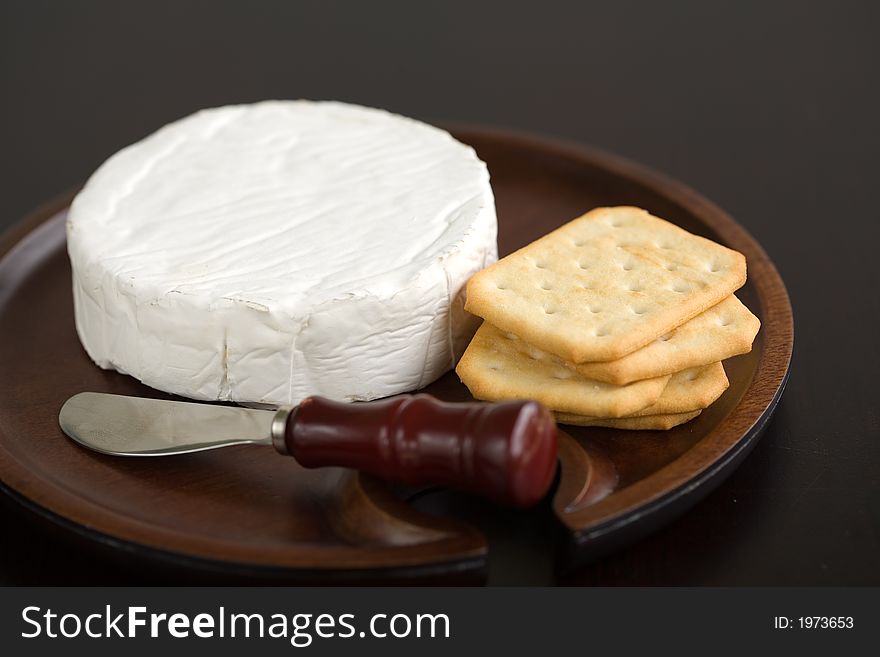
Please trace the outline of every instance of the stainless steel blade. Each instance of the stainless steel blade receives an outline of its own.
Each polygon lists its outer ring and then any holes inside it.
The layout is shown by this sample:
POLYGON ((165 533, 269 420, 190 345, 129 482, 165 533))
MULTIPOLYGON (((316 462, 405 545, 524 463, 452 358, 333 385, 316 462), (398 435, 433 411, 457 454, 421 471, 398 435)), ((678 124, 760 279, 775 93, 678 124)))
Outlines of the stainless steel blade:
POLYGON ((222 406, 218 405, 158 400, 100 393, 84 392, 71 397, 63 406, 58 417, 63 432, 75 441, 91 449, 107 454, 129 456, 155 456, 188 453, 239 444, 272 444, 273 421, 279 413, 275 411, 222 406))

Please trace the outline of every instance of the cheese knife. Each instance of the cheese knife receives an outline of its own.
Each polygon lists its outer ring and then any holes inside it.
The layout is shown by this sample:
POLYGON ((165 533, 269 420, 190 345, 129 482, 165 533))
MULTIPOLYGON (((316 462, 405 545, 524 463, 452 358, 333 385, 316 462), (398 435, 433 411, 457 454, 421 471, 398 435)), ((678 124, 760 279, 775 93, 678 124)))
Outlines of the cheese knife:
POLYGON ((442 485, 482 495, 502 504, 524 507, 536 504, 547 492, 555 474, 557 438, 555 421, 548 410, 535 401, 510 401, 494 403, 445 403, 425 394, 404 395, 378 401, 350 404, 311 396, 295 407, 270 410, 152 399, 83 391, 67 400, 61 409, 58 420, 64 433, 82 446, 106 454, 121 456, 168 456, 244 444, 271 445, 282 454, 291 455, 304 467, 340 466, 353 468, 393 481, 414 485, 442 485))

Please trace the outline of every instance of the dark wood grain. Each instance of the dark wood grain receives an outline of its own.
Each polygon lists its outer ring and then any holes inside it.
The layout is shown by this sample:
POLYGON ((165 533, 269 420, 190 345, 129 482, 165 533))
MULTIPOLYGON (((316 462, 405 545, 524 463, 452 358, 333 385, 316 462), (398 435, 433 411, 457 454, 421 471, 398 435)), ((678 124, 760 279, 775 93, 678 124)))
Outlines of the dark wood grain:
MULTIPOLYGON (((459 497, 444 490, 395 491, 378 482, 340 469, 306 470, 268 450, 245 447, 201 453, 155 462, 119 459, 87 453, 66 440, 56 425, 57 410, 67 397, 84 389, 164 398, 125 375, 98 370, 82 351, 73 327, 69 272, 62 223, 68 196, 35 212, 0 242, 0 359, 6 375, 0 382, 0 480, 38 508, 81 527, 94 538, 116 541, 151 556, 174 555, 210 562, 215 567, 247 567, 308 577, 365 573, 385 577, 480 572, 485 568, 486 545, 480 530, 500 518, 517 518, 485 504, 460 514, 459 497)), ((565 529, 562 556, 573 563, 614 548, 678 514, 708 492, 747 452, 773 408, 787 371, 792 347, 791 309, 781 280, 759 245, 717 207, 681 185, 641 167, 609 155, 518 135, 459 127, 456 135, 474 146, 489 166, 498 203, 500 252, 508 253, 596 205, 635 204, 747 254, 750 279, 740 295, 764 323, 752 353, 727 363, 731 387, 700 419, 668 432, 627 432, 572 427, 562 449, 562 477, 553 508, 565 529)), ((467 391, 451 372, 425 390, 449 401, 469 399, 467 391)))

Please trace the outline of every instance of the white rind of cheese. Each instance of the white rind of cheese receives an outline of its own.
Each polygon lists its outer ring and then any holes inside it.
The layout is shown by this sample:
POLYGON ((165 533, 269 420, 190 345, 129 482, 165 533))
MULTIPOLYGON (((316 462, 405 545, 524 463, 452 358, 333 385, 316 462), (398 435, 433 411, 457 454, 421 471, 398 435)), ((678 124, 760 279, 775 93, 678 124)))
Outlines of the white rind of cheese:
POLYGON ((462 310, 466 279, 497 258, 495 209, 488 171, 473 151, 440 129, 380 110, 333 102, 269 101, 205 110, 171 124, 111 157, 98 169, 72 203, 67 222, 68 249, 72 265, 76 328, 87 353, 99 366, 132 375, 152 387, 191 398, 270 404, 295 404, 313 393, 340 400, 366 400, 418 389, 452 368, 475 330, 474 320, 462 310))

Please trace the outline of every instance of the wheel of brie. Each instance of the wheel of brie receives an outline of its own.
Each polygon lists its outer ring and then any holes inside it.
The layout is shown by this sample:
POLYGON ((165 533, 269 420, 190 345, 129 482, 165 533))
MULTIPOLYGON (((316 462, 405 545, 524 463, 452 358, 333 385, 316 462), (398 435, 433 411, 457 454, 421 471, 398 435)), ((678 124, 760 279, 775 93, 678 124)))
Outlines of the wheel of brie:
POLYGON ((99 168, 73 202, 67 221, 68 248, 72 266, 76 327, 87 353, 100 366, 132 375, 152 387, 191 398, 271 404, 296 404, 311 393, 342 400, 365 400, 418 389, 451 368, 475 330, 474 320, 463 311, 464 284, 473 273, 496 260, 496 216, 487 168, 471 149, 437 128, 380 110, 332 102, 273 101, 205 110, 173 123, 113 156, 99 168))

